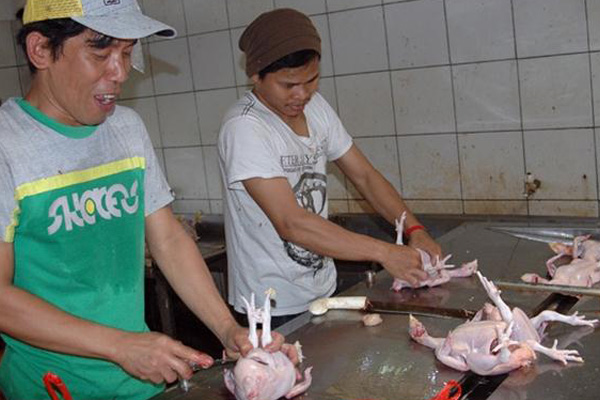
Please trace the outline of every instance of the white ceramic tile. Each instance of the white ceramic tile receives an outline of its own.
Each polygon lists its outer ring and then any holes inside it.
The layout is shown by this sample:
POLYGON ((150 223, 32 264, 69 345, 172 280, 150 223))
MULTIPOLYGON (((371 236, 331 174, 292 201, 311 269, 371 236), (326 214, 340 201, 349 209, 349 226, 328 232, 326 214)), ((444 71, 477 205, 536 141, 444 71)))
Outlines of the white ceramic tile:
POLYGON ((318 92, 323 96, 333 109, 337 111, 338 109, 337 101, 337 97, 335 91, 335 87, 334 78, 321 78, 319 81, 319 87, 318 92))
POLYGON ((234 103, 238 98, 236 88, 196 92, 196 103, 198 108, 199 126, 202 142, 205 145, 215 145, 217 141, 222 119, 226 112, 234 103))
POLYGON ((174 213, 179 214, 194 214, 198 212, 205 214, 211 214, 212 210, 210 206, 210 202, 207 200, 175 200, 172 204, 172 209, 174 213))
POLYGON ((211 199, 222 199, 222 183, 220 173, 217 146, 202 146, 204 157, 208 191, 208 197, 211 199))
POLYGON ((391 135, 395 134, 394 123, 394 113, 392 105, 392 98, 389 72, 354 75, 335 78, 338 97, 339 113, 341 119, 349 133, 354 137, 391 135))
POLYGON ((346 179, 344 174, 337 166, 335 163, 329 163, 327 166, 327 198, 330 200, 344 200, 348 198, 348 193, 345 186, 346 179))
POLYGON ((461 200, 409 200, 405 202, 413 213, 424 214, 463 214, 463 209, 461 200))
POLYGON ((221 87, 235 86, 235 80, 232 61, 229 32, 227 31, 217 32, 194 36, 189 38, 192 65, 194 66, 193 74, 194 80, 194 86, 196 90, 213 89, 221 87))
POLYGON ((460 188, 459 161, 458 159, 456 135, 451 134, 445 135, 427 135, 399 137, 398 142, 400 157, 400 170, 402 175, 403 197, 414 199, 461 199, 460 188))
MULTIPOLYGON (((187 34, 186 29, 186 25, 184 15, 184 10, 182 0, 143 0, 144 13, 176 29, 179 37, 183 37, 187 34)), ((151 40, 159 40, 160 36, 154 36, 148 39, 151 40)))
POLYGON ((348 211, 349 213, 358 214, 372 214, 376 212, 366 200, 349 200, 348 203, 348 211))
POLYGON ((525 57, 576 52, 587 50, 587 39, 585 7, 585 0, 513 0, 514 9, 517 51, 518 57, 525 57))
POLYGON ((162 147, 162 143, 160 135, 160 131, 156 101, 155 97, 148 97, 150 98, 145 98, 122 101, 119 103, 124 106, 132 108, 138 113, 144 122, 154 147, 162 147))
POLYGON ((463 199, 489 200, 494 199, 516 199, 522 197, 525 174, 522 139, 521 132, 495 132, 493 133, 482 133, 458 135, 459 150, 460 156, 463 199))
POLYGON ((446 67, 431 68, 400 71, 392 71, 392 82, 397 134, 435 133, 440 132, 453 132, 455 128, 454 111, 452 93, 450 68, 446 67))
POLYGON ((15 40, 13 37, 12 25, 10 21, 0 21, 0 67, 15 66, 17 65, 15 50, 15 40))
POLYGON ((485 201, 469 200, 464 202, 464 210, 465 214, 484 215, 528 215, 527 201, 523 200, 517 200, 511 201, 507 200, 485 201))
POLYGON ((178 146, 191 146, 200 144, 200 134, 198 128, 198 119, 194 96, 192 93, 179 94, 157 97, 157 103, 161 136, 163 146, 167 147, 178 146))
POLYGON ((327 10, 326 9, 325 0, 275 0, 275 8, 292 8, 302 12, 308 15, 323 13, 327 10))
POLYGON ((26 95, 30 89, 32 76, 28 66, 22 66, 18 68, 18 72, 20 80, 20 85, 21 91, 23 95, 26 95))
POLYGON ((398 155, 397 145, 395 137, 380 137, 376 138, 363 138, 355 140, 355 144, 363 153, 371 163, 392 185, 400 194, 402 192, 398 155))
POLYGON ((453 69, 453 74, 455 93, 457 127, 458 131, 507 130, 520 128, 520 118, 518 84, 518 77, 516 61, 503 61, 478 64, 457 65, 453 69))
POLYGON ((230 27, 238 27, 250 24, 256 17, 265 12, 273 9, 273 0, 226 0, 228 8, 230 27))
POLYGON ((8 68, 0 68, 0 98, 3 102, 10 97, 18 97, 22 96, 19 78, 19 73, 18 68, 14 67, 8 68))
POLYGON ((529 204, 530 215, 537 216, 561 216, 584 217, 591 217, 593 218, 598 217, 598 203, 595 201, 530 201, 529 204))
POLYGON ((181 92, 190 90, 193 86, 188 48, 187 38, 184 37, 176 39, 150 43, 149 47, 151 58, 151 64, 155 90, 155 94, 164 94, 181 92))
POLYGON ((442 0, 423 0, 410 2, 393 4, 384 7, 390 60, 391 69, 409 67, 448 64, 449 60, 444 13, 444 5, 442 0))
POLYGON ((578 200, 597 200, 597 182, 596 163, 594 143, 594 135, 592 129, 578 129, 576 130, 537 131, 528 131, 524 132, 525 148, 526 172, 532 173, 541 183, 541 187, 529 198, 533 200, 565 200, 569 199, 578 200))
POLYGON ((183 3, 187 25, 188 34, 193 34, 209 32, 228 28, 228 23, 226 5, 225 1, 221 0, 183 0, 183 3))
POLYGON ((332 45, 334 69, 336 74, 347 74, 383 70, 388 69, 388 65, 382 7, 374 7, 330 14, 329 17, 332 45), (356 29, 363 26, 363 29, 356 29))
POLYGON ((201 147, 189 147, 185 148, 176 148, 164 149, 165 162, 166 166, 168 182, 175 193, 177 199, 207 199, 208 195, 202 149, 201 147))
POLYGON ((587 0, 587 11, 589 30, 590 50, 600 50, 600 3, 596 0, 587 0))
POLYGON ((151 96, 154 94, 153 75, 149 46, 146 43, 142 48, 145 66, 145 71, 142 73, 132 68, 129 74, 129 78, 122 86, 121 98, 127 99, 131 98, 151 96))
MULTIPOLYGON (((596 128, 594 133, 596 141, 596 152, 597 166, 596 170, 600 172, 600 128, 596 128)), ((598 174, 598 186, 600 189, 600 174, 598 174)))
POLYGON ((592 85, 594 103, 593 106, 595 118, 595 124, 596 126, 600 125, 600 53, 590 53, 591 61, 592 85))
POLYGON ((312 17, 310 17, 317 30, 321 38, 321 48, 320 71, 321 76, 329 76, 333 75, 333 67, 332 54, 330 42, 329 27, 328 20, 326 15, 321 15, 312 17))
POLYGON ((221 200, 210 200, 210 211, 212 214, 216 214, 220 215, 223 214, 223 201, 221 200))
POLYGON ((231 39, 231 46, 233 54, 233 69, 234 67, 236 86, 242 86, 251 84, 250 79, 246 76, 245 69, 245 64, 246 60, 245 55, 239 48, 239 40, 244 30, 243 28, 233 29, 230 31, 231 39))
POLYGON ((348 213, 348 201, 346 200, 329 200, 328 203, 328 212, 329 216, 342 213, 348 213))
POLYGON ((336 11, 351 9, 353 8, 377 5, 381 4, 381 0, 327 0, 327 6, 329 12, 336 11))
POLYGON ((512 58, 515 54, 511 4, 511 0, 453 0, 446 2, 451 58, 453 62, 466 62, 508 58, 512 58))
POLYGON ((17 45, 16 42, 17 35, 22 25, 20 21, 13 20, 12 22, 11 20, 11 27, 12 31, 13 39, 15 42, 16 55, 16 59, 17 65, 22 65, 27 64, 27 60, 24 52, 21 46, 17 45))
POLYGON ((524 128, 572 127, 591 126, 592 122, 592 106, 591 101, 589 60, 587 54, 582 54, 525 60, 519 61, 523 120, 524 128))

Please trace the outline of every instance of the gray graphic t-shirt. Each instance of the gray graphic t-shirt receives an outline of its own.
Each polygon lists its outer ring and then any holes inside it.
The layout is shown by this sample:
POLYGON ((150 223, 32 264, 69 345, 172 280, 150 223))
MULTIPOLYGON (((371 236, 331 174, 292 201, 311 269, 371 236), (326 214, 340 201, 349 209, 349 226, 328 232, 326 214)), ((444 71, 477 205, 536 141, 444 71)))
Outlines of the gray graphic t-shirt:
POLYGON ((335 289, 336 273, 333 261, 280 238, 269 219, 245 190, 242 181, 252 178, 266 178, 283 177, 287 179, 300 206, 324 218, 328 218, 326 164, 344 155, 351 147, 352 141, 335 112, 320 94, 315 94, 305 109, 309 132, 309 137, 298 136, 274 113, 261 103, 253 93, 247 92, 229 111, 225 117, 219 139, 219 161, 225 190, 224 203, 229 279, 229 301, 237 311, 243 312, 241 296, 248 298, 252 292, 260 295, 270 288, 277 290, 276 305, 272 315, 286 315, 305 311, 313 299, 330 295, 335 289))

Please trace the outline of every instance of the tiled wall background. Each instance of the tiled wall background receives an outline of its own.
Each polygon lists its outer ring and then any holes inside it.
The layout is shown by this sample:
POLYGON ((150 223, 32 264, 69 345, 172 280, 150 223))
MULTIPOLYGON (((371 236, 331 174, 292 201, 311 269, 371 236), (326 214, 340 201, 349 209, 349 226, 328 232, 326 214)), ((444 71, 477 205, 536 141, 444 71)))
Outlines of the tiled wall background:
MULTIPOLYGON (((175 26, 181 35, 172 41, 150 40, 144 44, 148 70, 145 76, 134 72, 122 95, 122 103, 136 109, 144 118, 168 178, 177 195, 176 212, 222 213, 222 190, 219 177, 216 144, 220 119, 227 107, 244 91, 247 84, 237 40, 246 25, 259 13, 278 7, 294 7, 310 15, 321 33, 323 41, 321 92, 338 112, 359 147, 403 195, 415 211, 427 213, 599 216, 598 178, 600 145, 596 116, 600 114, 600 0, 142 0, 146 12, 175 26), (530 198, 523 197, 525 173, 529 172, 541 181, 541 187, 530 198)), ((12 36, 16 23, 0 22, 0 98, 24 93, 29 82, 22 55, 13 47, 12 36)), ((333 212, 362 212, 368 209, 355 189, 332 167, 330 174, 330 204, 333 212)))

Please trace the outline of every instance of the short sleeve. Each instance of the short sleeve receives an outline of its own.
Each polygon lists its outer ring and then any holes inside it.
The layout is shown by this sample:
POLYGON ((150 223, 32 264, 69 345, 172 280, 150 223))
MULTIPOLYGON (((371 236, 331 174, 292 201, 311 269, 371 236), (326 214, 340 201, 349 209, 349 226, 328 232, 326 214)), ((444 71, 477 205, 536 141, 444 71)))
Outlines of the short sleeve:
POLYGON ((16 214, 18 210, 15 198, 15 187, 11 172, 3 153, 0 150, 0 229, 1 235, 0 240, 4 242, 13 242, 14 230, 16 223, 16 214))
POLYGON ((229 120, 222 128, 219 140, 219 155, 227 189, 243 190, 242 181, 253 178, 263 178, 286 177, 280 164, 278 156, 269 137, 268 128, 261 123, 249 117, 242 117, 229 120))
POLYGON ((328 138, 327 161, 334 161, 343 156, 351 147, 353 143, 352 138, 346 130, 337 114, 325 99, 320 94, 316 94, 315 97, 316 104, 326 121, 326 125, 328 128, 328 138))

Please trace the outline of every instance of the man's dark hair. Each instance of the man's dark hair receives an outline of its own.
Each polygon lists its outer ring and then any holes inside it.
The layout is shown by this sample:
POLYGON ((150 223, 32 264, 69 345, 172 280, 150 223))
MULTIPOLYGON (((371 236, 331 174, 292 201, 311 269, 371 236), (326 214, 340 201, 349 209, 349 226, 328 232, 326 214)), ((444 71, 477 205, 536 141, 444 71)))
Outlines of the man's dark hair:
MULTIPOLYGON (((24 25, 19 31, 17 35, 17 42, 27 56, 27 48, 26 39, 31 32, 38 32, 48 39, 48 45, 54 61, 58 60, 62 52, 65 41, 80 34, 89 29, 83 25, 69 18, 62 18, 35 22, 24 25)), ((100 49, 105 48, 111 45, 115 39, 105 35, 98 33, 89 42, 91 46, 100 49)), ((28 65, 31 72, 35 74, 37 69, 27 57, 28 65)))
POLYGON ((320 59, 320 55, 317 51, 313 50, 302 50, 295 52, 281 58, 260 70, 258 74, 260 79, 264 79, 267 74, 286 68, 295 68, 300 67, 306 65, 315 59, 315 58, 320 59))

